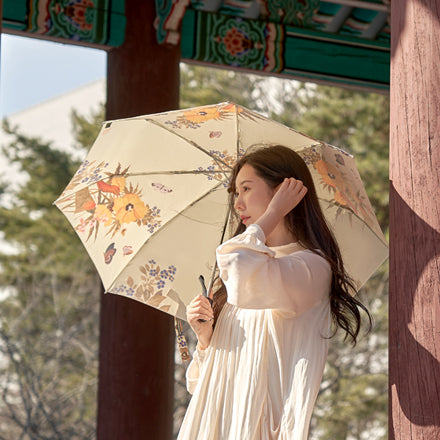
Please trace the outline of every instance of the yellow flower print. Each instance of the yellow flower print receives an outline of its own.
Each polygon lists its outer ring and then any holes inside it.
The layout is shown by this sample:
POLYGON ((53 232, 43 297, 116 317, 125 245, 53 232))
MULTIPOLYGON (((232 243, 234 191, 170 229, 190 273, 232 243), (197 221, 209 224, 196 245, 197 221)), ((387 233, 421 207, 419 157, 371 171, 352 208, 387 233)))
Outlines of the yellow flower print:
POLYGON ((111 180, 111 184, 112 186, 116 186, 119 188, 120 192, 123 192, 125 187, 126 179, 125 177, 120 176, 118 177, 113 177, 111 180))
POLYGON ((211 107, 205 107, 201 109, 199 108, 190 110, 183 113, 183 118, 194 123, 205 122, 214 119, 218 119, 221 115, 221 110, 216 105, 211 107))
POLYGON ((341 193, 338 189, 334 195, 334 197, 335 201, 342 205, 347 205, 347 201, 344 197, 342 193, 341 193))
POLYGON ((192 109, 187 111, 183 112, 183 119, 193 123, 202 123, 211 120, 215 120, 222 119, 225 115, 226 117, 236 112, 241 113, 242 109, 238 107, 234 104, 229 104, 220 107, 218 106, 210 106, 199 108, 192 109))
MULTIPOLYGON (((166 124, 170 124, 174 128, 180 129, 191 128, 200 128, 201 124, 212 120, 216 121, 226 119, 232 117, 235 113, 239 114, 244 112, 244 109, 238 107, 234 104, 227 103, 229 104, 221 105, 207 106, 199 107, 184 111, 176 118, 176 120, 165 121, 166 124)), ((222 133, 217 131, 213 131, 210 133, 222 133)))
POLYGON ((345 183, 343 177, 341 173, 337 168, 326 162, 319 160, 314 165, 315 169, 317 169, 325 184, 326 184, 334 188, 335 190, 334 198, 336 202, 344 206, 350 204, 348 198, 347 190, 345 187, 345 183))
POLYGON ((342 180, 342 176, 341 176, 339 171, 334 167, 327 163, 322 160, 318 160, 314 165, 315 169, 319 172, 324 182, 325 183, 335 188, 339 187, 338 186, 338 181, 342 180))
POLYGON ((344 177, 340 171, 334 166, 322 160, 318 160, 314 165, 315 169, 318 171, 324 182, 326 184, 335 189, 334 198, 335 202, 343 206, 349 207, 354 213, 359 214, 359 206, 362 210, 362 204, 359 199, 346 184, 344 177))
POLYGON ((148 206, 144 204, 136 194, 127 193, 121 198, 115 198, 114 203, 113 210, 116 216, 116 219, 121 223, 130 223, 142 219, 146 215, 149 210, 148 206))
POLYGON ((238 107, 234 104, 228 104, 226 105, 221 107, 220 110, 221 113, 229 113, 234 112, 232 113, 238 112, 236 113, 241 114, 243 111, 244 110, 240 107, 238 107))
POLYGON ((95 210, 94 217, 97 221, 105 226, 109 226, 111 224, 112 220, 112 214, 111 212, 106 205, 100 204, 98 204, 95 210))

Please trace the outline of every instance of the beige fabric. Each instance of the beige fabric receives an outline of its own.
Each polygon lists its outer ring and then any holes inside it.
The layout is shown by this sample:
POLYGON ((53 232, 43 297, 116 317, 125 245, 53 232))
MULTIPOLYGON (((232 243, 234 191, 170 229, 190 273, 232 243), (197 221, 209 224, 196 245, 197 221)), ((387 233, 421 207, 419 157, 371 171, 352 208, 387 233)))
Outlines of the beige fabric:
POLYGON ((233 103, 218 104, 105 122, 89 153, 55 204, 64 213, 86 248, 100 275, 106 292, 131 298, 185 320, 187 306, 200 291, 199 275, 203 276, 208 285, 214 276, 216 247, 227 239, 231 219, 228 213, 228 191, 232 170, 238 159, 257 145, 285 145, 298 153, 306 163, 312 176, 319 201, 327 222, 339 246, 346 271, 353 279, 358 290, 388 256, 388 247, 364 188, 353 157, 343 151, 233 103))
POLYGON ((322 377, 328 348, 328 339, 322 338, 329 335, 331 321, 328 296, 332 271, 325 259, 309 250, 305 250, 297 243, 272 248, 266 247, 264 233, 258 225, 250 225, 244 233, 231 239, 216 249, 221 276, 228 290, 228 300, 221 313, 208 348, 204 352, 196 351, 187 371, 187 389, 193 395, 179 434, 178 440, 303 440, 307 439, 310 420, 322 377))

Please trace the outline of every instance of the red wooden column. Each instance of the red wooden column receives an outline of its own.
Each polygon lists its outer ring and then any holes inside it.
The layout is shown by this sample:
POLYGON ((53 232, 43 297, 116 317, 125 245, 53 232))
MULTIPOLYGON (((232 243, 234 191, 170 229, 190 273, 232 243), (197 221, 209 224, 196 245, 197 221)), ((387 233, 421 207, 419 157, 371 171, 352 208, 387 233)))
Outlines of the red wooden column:
MULTIPOLYGON (((97 436, 99 440, 164 440, 172 438, 174 350, 174 338, 173 321, 171 317, 135 301, 114 295, 103 295, 101 307, 99 387, 98 398, 98 423, 97 436)), ((124 45, 108 52, 107 119, 121 118, 178 108, 179 90, 179 48, 169 48, 157 45, 153 24, 155 16, 154 1, 126 0, 127 31, 124 45)))
POLYGON ((391 64, 390 207, 390 236, 389 381, 389 440, 440 440, 440 191, 440 0, 398 0, 391 2, 392 55, 391 64))

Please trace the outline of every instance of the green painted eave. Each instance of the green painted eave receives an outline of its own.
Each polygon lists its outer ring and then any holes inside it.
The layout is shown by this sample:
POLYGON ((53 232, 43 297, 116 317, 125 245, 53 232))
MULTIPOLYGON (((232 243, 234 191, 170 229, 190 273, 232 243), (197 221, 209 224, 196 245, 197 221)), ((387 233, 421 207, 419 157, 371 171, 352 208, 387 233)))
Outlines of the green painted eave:
POLYGON ((36 36, 48 39, 66 40, 66 43, 88 44, 109 47, 119 46, 124 41, 126 21, 125 14, 125 0, 93 0, 93 2, 60 0, 3 0, 2 28, 4 32, 18 33, 22 35, 36 36))
POLYGON ((209 13, 187 9, 183 18, 181 32, 181 40, 182 58, 214 65, 230 66, 234 68, 258 71, 275 75, 290 76, 300 80, 329 83, 379 91, 389 90, 389 71, 390 55, 388 42, 371 41, 349 36, 330 34, 306 29, 280 25, 272 26, 273 37, 271 42, 261 41, 261 47, 265 44, 271 47, 262 47, 260 57, 256 52, 254 56, 229 56, 220 48, 216 48, 226 29, 241 28, 245 32, 256 34, 256 29, 261 29, 260 35, 268 34, 262 22, 247 20, 248 26, 243 26, 243 20, 239 20, 235 23, 229 19, 224 19, 225 23, 217 24, 218 18, 209 13), (270 49, 273 49, 271 66, 264 59, 270 49))

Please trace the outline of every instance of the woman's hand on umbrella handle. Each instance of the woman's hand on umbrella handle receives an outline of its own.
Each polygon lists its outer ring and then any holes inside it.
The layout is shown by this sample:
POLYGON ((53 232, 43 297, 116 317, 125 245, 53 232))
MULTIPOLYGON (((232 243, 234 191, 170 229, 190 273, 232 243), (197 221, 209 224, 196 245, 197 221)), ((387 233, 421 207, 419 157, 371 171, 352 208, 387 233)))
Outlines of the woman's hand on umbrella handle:
POLYGON ((209 299, 202 295, 195 297, 187 307, 187 320, 193 330, 196 334, 201 348, 206 348, 209 344, 212 335, 214 314, 209 299))

